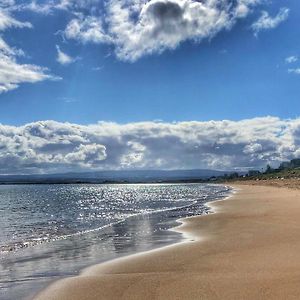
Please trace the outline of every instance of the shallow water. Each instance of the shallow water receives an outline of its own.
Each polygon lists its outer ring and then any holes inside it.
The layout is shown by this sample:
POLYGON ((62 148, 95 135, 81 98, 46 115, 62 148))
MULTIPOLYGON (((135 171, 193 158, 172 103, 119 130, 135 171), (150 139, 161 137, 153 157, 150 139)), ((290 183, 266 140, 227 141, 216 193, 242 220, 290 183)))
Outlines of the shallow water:
POLYGON ((177 218, 207 213, 208 209, 204 204, 211 200, 226 197, 230 192, 228 187, 204 184, 165 184, 93 185, 83 184, 81 185, 18 185, 0 186, 0 299, 23 299, 30 296, 50 282, 61 277, 76 275, 81 269, 90 265, 125 255, 151 249, 180 241, 183 237, 178 233, 166 230, 175 226, 177 218))

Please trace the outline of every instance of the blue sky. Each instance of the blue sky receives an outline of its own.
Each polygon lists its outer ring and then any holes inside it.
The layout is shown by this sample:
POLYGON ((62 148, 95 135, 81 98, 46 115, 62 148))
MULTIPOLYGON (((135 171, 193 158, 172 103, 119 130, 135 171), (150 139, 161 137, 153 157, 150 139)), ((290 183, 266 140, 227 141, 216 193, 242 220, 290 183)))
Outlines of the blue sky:
MULTIPOLYGON (((265 123, 269 115, 276 119, 271 140, 268 129, 261 138, 267 141, 267 155, 263 156, 264 145, 252 136, 242 143, 240 152, 248 153, 247 159, 229 161, 219 166, 216 157, 205 163, 205 159, 217 153, 207 152, 201 163, 193 163, 194 156, 185 164, 176 163, 179 168, 207 167, 220 169, 231 167, 251 168, 297 156, 296 150, 298 141, 296 129, 300 108, 299 104, 300 86, 300 29, 300 5, 297 1, 233 0, 209 0, 201 2, 193 0, 106 0, 82 0, 24 1, 0 0, 0 52, 2 63, 0 69, 0 123, 6 128, 13 127, 25 136, 24 129, 29 123, 42 127, 40 121, 56 121, 55 130, 67 122, 80 126, 102 122, 119 126, 142 126, 140 122, 151 121, 152 131, 157 122, 165 126, 171 126, 172 122, 200 122, 205 127, 212 120, 218 121, 229 120, 237 126, 246 119, 253 125, 255 133, 259 122, 265 123), (280 153, 283 146, 272 139, 286 134, 285 127, 293 128, 286 137, 290 144, 288 152, 280 153), (250 164, 249 159, 248 146, 257 151, 257 156, 250 164), (276 144, 271 155, 268 151, 272 143, 276 144)), ((103 135, 100 141, 76 143, 71 148, 78 154, 81 144, 100 151, 105 160, 109 146, 103 142, 103 135)), ((142 148, 147 146, 144 141, 125 140, 130 144, 129 154, 143 152, 142 148)), ((68 166, 72 169, 90 168, 91 164, 83 164, 77 160, 68 166)), ((49 166, 39 168, 34 165, 33 169, 17 169, 16 172, 44 172, 49 166)), ((153 160, 142 159, 134 167, 145 168, 153 164, 153 160)), ((173 162, 163 163, 165 157, 154 166, 169 169, 173 162)), ((120 156, 110 167, 117 168, 121 160, 120 156)), ((3 164, 6 173, 10 169, 7 158, 3 164)), ((94 168, 102 168, 100 160, 98 156, 94 168)), ((51 163, 52 171, 60 170, 58 166, 51 163)), ((222 143, 218 137, 212 144, 222 143)), ((66 168, 67 163, 63 162, 61 168, 66 168)), ((62 156, 65 151, 59 151, 62 156)))
POLYGON ((79 41, 63 38, 62 32, 75 15, 71 9, 55 9, 47 14, 30 10, 18 11, 9 13, 19 20, 30 22, 34 28, 11 28, 3 32, 2 36, 9 46, 22 49, 26 56, 18 58, 18 62, 47 67, 50 73, 62 79, 54 81, 46 80, 35 83, 21 83, 18 88, 0 94, 0 119, 2 123, 16 125, 34 121, 48 119, 86 124, 104 120, 120 122, 128 122, 160 119, 166 121, 225 119, 237 120, 259 116, 273 115, 285 118, 298 116, 299 112, 300 77, 287 71, 291 68, 297 68, 300 63, 286 64, 284 58, 300 53, 299 32, 300 5, 293 1, 274 1, 274 3, 260 4, 254 5, 247 17, 239 19, 229 30, 222 30, 213 37, 205 38, 200 42, 183 39, 175 49, 143 56, 133 62, 121 60, 115 54, 113 45, 89 42, 83 43, 79 41), (260 17, 263 10, 269 11, 270 17, 275 17, 283 6, 290 9, 287 19, 274 28, 262 30, 255 35, 251 25, 260 17), (56 44, 66 54, 78 60, 66 65, 58 64, 56 44))

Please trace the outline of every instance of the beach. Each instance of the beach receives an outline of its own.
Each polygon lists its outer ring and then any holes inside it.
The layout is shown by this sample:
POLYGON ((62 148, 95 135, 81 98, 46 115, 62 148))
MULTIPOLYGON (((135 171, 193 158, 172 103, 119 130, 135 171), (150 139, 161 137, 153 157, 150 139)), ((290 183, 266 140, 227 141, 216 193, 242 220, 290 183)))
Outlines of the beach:
POLYGON ((213 202, 209 204, 215 213, 207 215, 184 219, 182 225, 177 230, 187 234, 187 241, 160 249, 126 257, 91 267, 83 271, 80 276, 64 279, 54 283, 37 295, 34 299, 299 299, 300 289, 300 192, 292 189, 264 186, 233 185, 238 192, 227 200, 213 202))
MULTIPOLYGON (((283 178, 278 178, 276 179, 256 180, 240 180, 235 182, 234 184, 236 183, 239 185, 243 185, 262 186, 270 186, 283 188, 296 189, 300 189, 300 178, 291 178, 287 179, 283 178)), ((230 185, 233 183, 227 182, 226 183, 226 184, 230 185)))

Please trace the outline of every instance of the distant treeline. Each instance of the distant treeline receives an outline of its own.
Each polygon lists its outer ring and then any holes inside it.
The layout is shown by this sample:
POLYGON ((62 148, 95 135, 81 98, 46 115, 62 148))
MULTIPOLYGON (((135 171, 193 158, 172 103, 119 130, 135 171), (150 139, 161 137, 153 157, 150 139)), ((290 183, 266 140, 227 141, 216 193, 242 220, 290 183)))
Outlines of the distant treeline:
MULTIPOLYGON (((300 168, 300 159, 293 159, 290 161, 286 162, 282 162, 279 167, 278 169, 274 169, 276 170, 293 169, 300 168)), ((272 168, 271 169, 272 171, 272 168)))
POLYGON ((300 178, 300 159, 291 159, 293 160, 282 162, 278 168, 273 168, 268 164, 265 169, 261 171, 259 170, 250 170, 245 174, 241 174, 237 172, 232 172, 228 174, 224 174, 223 176, 214 176, 210 177, 209 181, 223 181, 241 179, 245 180, 266 179, 274 179, 281 178, 279 179, 292 178, 300 178))

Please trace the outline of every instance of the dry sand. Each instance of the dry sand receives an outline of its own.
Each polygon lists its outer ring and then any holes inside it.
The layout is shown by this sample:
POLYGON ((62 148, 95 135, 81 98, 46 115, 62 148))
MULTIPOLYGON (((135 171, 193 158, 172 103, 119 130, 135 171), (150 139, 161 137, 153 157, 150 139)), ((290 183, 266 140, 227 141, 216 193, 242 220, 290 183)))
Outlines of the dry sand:
POLYGON ((240 180, 228 182, 226 184, 230 185, 234 184, 243 185, 268 186, 281 187, 295 189, 300 189, 300 178, 291 178, 287 179, 276 179, 256 180, 240 180))
POLYGON ((158 250, 136 255, 95 266, 84 271, 81 276, 61 280, 51 285, 39 294, 35 299, 70 299, 74 300, 95 299, 237 299, 300 299, 300 191, 282 188, 255 186, 236 186, 240 191, 228 200, 214 202, 212 206, 216 213, 205 216, 195 217, 185 220, 179 230, 189 233, 189 238, 194 237, 194 241, 179 244, 158 250))

